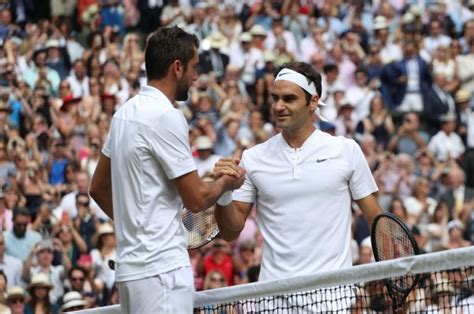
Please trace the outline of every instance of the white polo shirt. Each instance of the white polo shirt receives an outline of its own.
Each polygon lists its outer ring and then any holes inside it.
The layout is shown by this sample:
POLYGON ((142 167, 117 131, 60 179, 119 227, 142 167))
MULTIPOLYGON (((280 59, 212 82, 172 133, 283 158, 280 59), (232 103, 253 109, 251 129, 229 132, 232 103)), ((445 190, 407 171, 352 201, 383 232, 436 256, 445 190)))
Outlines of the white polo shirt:
POLYGON ((233 200, 251 203, 256 202, 257 214, 257 221, 264 239, 264 246, 259 280, 269 280, 348 267, 352 265, 351 250, 351 197, 356 200, 363 198, 378 190, 362 151, 354 140, 341 137, 334 137, 317 129, 299 149, 291 148, 279 133, 267 141, 244 151, 240 165, 246 169, 246 179, 241 188, 233 192, 233 200))
POLYGON ((188 125, 182 113, 174 107, 162 92, 150 86, 144 86, 138 94, 126 102, 114 115, 107 140, 102 152, 111 159, 112 177, 113 207, 117 241, 117 262, 116 281, 121 282, 142 279, 190 265, 184 229, 180 216, 182 202, 178 192, 171 180, 195 170, 196 166, 191 153, 188 136, 188 125))

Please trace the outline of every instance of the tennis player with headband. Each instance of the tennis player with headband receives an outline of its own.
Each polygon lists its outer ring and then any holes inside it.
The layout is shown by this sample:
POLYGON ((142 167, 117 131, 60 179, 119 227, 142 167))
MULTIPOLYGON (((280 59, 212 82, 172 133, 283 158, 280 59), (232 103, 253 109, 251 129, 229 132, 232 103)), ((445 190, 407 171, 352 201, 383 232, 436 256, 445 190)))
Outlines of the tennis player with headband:
MULTIPOLYGON (((351 266, 351 201, 355 200, 370 224, 381 211, 374 194, 378 190, 365 158, 359 146, 354 140, 341 137, 334 137, 315 128, 314 120, 315 113, 321 119, 318 108, 321 92, 321 77, 309 63, 292 62, 284 65, 275 78, 272 93, 273 102, 272 108, 276 125, 282 131, 265 142, 244 151, 240 165, 246 172, 244 184, 232 193, 226 193, 218 201, 216 208, 216 217, 220 230, 220 236, 230 242, 238 237, 254 204, 256 208, 257 222, 263 236, 264 244, 259 281, 268 280, 338 269, 351 266)), ((217 177, 238 171, 238 160, 231 158, 223 158, 215 164, 214 172, 217 177)))

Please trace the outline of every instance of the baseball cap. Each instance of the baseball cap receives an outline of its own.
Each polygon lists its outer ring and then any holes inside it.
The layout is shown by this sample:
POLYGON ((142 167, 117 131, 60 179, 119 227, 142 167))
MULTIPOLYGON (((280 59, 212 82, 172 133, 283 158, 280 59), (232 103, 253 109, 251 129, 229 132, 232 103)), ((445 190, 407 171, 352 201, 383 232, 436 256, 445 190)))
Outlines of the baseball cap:
POLYGON ((196 146, 197 150, 204 150, 213 149, 213 144, 211 140, 208 136, 200 136, 196 138, 196 146))

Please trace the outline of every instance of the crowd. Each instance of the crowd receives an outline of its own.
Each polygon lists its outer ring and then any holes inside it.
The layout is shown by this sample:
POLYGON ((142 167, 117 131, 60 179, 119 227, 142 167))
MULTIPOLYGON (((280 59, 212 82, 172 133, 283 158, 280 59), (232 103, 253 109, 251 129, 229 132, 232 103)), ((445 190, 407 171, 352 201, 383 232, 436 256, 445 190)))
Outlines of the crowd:
MULTIPOLYGON (((190 141, 200 176, 208 176, 219 156, 240 156, 243 150, 264 141, 279 131, 272 122, 271 93, 275 70, 283 63, 294 60, 310 62, 323 77, 323 106, 319 107, 324 120, 314 119, 319 129, 332 134, 356 139, 363 151, 379 186, 378 199, 384 210, 395 213, 410 226, 422 251, 430 252, 473 245, 474 241, 474 52, 474 0, 337 0, 232 0, 0 0, 0 232, 0 311, 15 313, 47 313, 119 303, 113 272, 106 263, 115 257, 115 240, 113 224, 88 194, 90 180, 95 168, 115 110, 146 84, 143 53, 147 35, 159 26, 179 26, 200 37, 199 77, 192 87, 188 101, 176 103, 189 122, 190 141)), ((252 213, 236 244, 217 239, 203 249, 189 251, 195 275, 196 291, 256 281, 263 242, 252 213)), ((355 203, 353 211, 353 263, 358 264, 373 262, 368 226, 355 203)))

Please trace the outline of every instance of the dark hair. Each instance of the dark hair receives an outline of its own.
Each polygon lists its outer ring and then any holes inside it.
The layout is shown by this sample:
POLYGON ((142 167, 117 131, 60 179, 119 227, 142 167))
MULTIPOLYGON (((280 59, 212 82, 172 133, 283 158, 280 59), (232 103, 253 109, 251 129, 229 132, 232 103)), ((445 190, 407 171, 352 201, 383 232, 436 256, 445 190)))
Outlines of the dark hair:
POLYGON ((19 206, 13 210, 13 219, 15 219, 17 215, 27 216, 31 216, 31 214, 27 207, 19 206))
POLYGON ((84 267, 77 265, 73 266, 72 267, 68 272, 68 277, 71 278, 73 272, 76 271, 81 271, 84 275, 86 277, 88 276, 88 272, 87 271, 84 267))
POLYGON ((324 73, 326 74, 333 71, 337 71, 338 70, 338 66, 334 64, 330 63, 331 64, 325 64, 323 68, 324 73))
MULTIPOLYGON (((321 80, 321 76, 311 64, 304 62, 290 62, 284 64, 279 68, 275 74, 275 78, 280 69, 287 68, 293 70, 303 75, 307 78, 308 82, 309 83, 313 82, 315 85, 317 93, 321 98, 322 91, 321 80)), ((305 93, 307 103, 310 103, 312 95, 309 94, 306 90, 302 89, 305 93)))
POLYGON ((175 26, 175 27, 160 28, 151 35, 148 39, 145 54, 145 58, 146 72, 148 80, 164 78, 167 74, 169 67, 175 60, 179 60, 185 68, 190 60, 194 57, 195 51, 199 46, 199 41, 196 35, 190 34, 180 28, 175 26))
POLYGON ((82 192, 78 192, 75 197, 75 198, 77 202, 78 198, 83 197, 87 197, 89 200, 90 202, 90 197, 88 193, 82 192))

